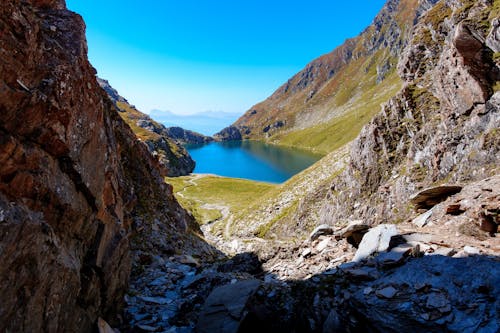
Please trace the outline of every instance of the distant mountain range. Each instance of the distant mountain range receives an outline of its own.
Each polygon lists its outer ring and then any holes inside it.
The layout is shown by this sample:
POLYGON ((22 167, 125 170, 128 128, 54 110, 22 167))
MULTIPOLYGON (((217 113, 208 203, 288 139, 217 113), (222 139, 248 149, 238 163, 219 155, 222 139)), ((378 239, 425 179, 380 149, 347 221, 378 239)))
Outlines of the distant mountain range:
POLYGON ((170 111, 152 110, 150 113, 150 117, 161 123, 167 127, 173 127, 173 126, 185 128, 205 135, 210 136, 233 123, 241 116, 241 114, 235 113, 231 113, 220 111, 207 111, 194 114, 184 115, 176 114, 170 111))

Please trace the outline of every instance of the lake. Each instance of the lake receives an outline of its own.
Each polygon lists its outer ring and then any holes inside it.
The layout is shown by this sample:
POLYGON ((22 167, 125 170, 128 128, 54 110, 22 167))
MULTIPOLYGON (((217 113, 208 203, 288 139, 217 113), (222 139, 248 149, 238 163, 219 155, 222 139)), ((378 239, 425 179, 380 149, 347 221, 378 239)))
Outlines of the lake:
POLYGON ((321 158, 321 156, 300 150, 268 144, 256 141, 229 141, 227 142, 214 142, 206 144, 190 145, 185 146, 196 163, 194 173, 205 173, 214 174, 227 177, 242 178, 259 181, 275 183, 282 183, 294 175, 308 167, 321 158))

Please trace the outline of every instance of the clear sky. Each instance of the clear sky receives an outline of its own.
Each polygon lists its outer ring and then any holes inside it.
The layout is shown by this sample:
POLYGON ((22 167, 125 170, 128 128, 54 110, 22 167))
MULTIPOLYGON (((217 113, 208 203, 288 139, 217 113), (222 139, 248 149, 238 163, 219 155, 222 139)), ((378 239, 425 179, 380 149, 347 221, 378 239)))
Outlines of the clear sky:
POLYGON ((355 36, 368 26, 386 0, 305 0, 301 1, 291 0, 196 0, 66 0, 68 8, 82 15, 86 23, 90 60, 102 78, 106 79, 130 102, 146 113, 153 109, 167 110, 180 114, 189 114, 209 110, 242 113, 258 102, 264 99, 313 59, 332 50, 347 38, 355 36))

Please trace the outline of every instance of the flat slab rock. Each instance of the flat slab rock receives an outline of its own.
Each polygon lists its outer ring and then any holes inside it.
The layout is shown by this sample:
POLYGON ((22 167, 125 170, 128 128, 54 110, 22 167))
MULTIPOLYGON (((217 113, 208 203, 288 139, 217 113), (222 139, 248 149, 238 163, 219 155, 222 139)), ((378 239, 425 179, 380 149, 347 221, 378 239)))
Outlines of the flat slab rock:
POLYGON ((431 208, 435 205, 445 200, 446 198, 459 192, 462 190, 462 186, 452 185, 444 185, 442 186, 438 186, 426 189, 415 194, 410 197, 411 204, 414 204, 416 209, 427 209, 431 208))
POLYGON ((399 233, 395 225, 389 224, 381 224, 369 230, 364 236, 354 257, 353 261, 357 262, 362 260, 377 252, 381 252, 385 251, 389 248, 390 242, 392 237, 398 235, 399 233))
POLYGON ((219 287, 214 290, 208 297, 201 311, 198 323, 196 329, 197 333, 210 333, 214 332, 225 333, 234 333, 238 332, 244 308, 248 300, 261 285, 261 281, 257 280, 245 280, 219 287))

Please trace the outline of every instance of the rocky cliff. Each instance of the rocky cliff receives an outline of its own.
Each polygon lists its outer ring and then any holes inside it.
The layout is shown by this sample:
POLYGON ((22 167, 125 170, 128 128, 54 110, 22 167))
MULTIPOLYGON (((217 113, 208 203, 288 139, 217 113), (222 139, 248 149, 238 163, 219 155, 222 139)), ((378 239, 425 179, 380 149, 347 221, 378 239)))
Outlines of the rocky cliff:
POLYGON ((172 194, 171 187, 164 183, 161 174, 162 168, 119 116, 117 109, 97 83, 94 70, 88 62, 82 17, 67 10, 63 0, 4 0, 0 5, 0 261, 0 332, 91 332, 99 316, 116 323, 116 315, 122 307, 124 293, 127 288, 132 263, 137 259, 130 256, 130 248, 158 253, 172 253, 187 244, 196 244, 195 227, 191 216, 178 205, 172 194))
POLYGON ((498 57, 498 17, 500 10, 498 1, 441 1, 420 20, 398 64, 398 71, 404 81, 404 88, 384 105, 381 112, 363 129, 360 135, 352 144, 349 166, 333 183, 322 215, 324 222, 332 223, 350 218, 363 218, 375 223, 387 220, 402 221, 412 214, 413 206, 407 202, 411 194, 430 186, 449 183, 463 184, 479 180, 498 173, 499 157, 500 94, 497 90, 500 77, 498 57))
MULTIPOLYGON (((150 152, 166 170, 166 175, 172 177, 190 174, 194 170, 195 164, 191 157, 182 145, 183 141, 179 140, 171 135, 172 131, 161 124, 155 121, 132 105, 111 86, 108 81, 98 78, 99 85, 104 89, 119 111, 122 118, 131 128, 139 139, 144 142, 150 152)), ((192 137, 196 137, 193 133, 192 137)))

